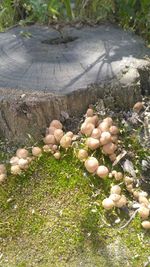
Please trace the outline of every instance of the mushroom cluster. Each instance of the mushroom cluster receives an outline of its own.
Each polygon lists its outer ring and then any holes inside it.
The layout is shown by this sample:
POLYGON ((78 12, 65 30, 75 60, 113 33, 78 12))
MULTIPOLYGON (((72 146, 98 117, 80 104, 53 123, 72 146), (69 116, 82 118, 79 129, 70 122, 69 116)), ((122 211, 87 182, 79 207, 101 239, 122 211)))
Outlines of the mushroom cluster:
POLYGON ((119 185, 115 185, 111 187, 110 194, 108 198, 106 198, 102 201, 102 205, 104 208, 104 209, 108 210, 113 208, 114 207, 120 208, 126 205, 127 204, 127 200, 125 195, 121 194, 121 187, 119 185))
POLYGON ((113 163, 116 159, 116 153, 118 141, 118 138, 119 130, 117 126, 113 125, 113 121, 111 117, 107 117, 100 121, 98 116, 93 114, 94 113, 93 109, 89 108, 86 113, 85 119, 81 126, 81 128, 80 132, 87 137, 86 141, 86 145, 89 149, 94 150, 98 149, 96 148, 101 148, 104 154, 109 156, 110 159, 113 163))
MULTIPOLYGON (((139 190, 135 187, 135 182, 133 178, 123 174, 122 172, 111 169, 110 165, 116 160, 116 153, 118 146, 118 140, 119 130, 111 117, 107 117, 101 120, 99 118, 92 108, 88 108, 84 121, 81 125, 80 131, 78 136, 80 141, 76 140, 76 136, 70 131, 64 132, 62 123, 58 120, 52 120, 46 131, 46 135, 43 139, 44 143, 43 147, 33 146, 30 152, 25 148, 21 148, 17 149, 16 153, 17 154, 10 159, 10 170, 13 175, 19 175, 23 171, 27 170, 31 162, 35 159, 40 157, 43 152, 50 153, 58 160, 61 158, 61 150, 65 149, 66 151, 74 144, 73 148, 75 148, 75 153, 78 159, 83 163, 86 170, 92 175, 96 175, 103 180, 107 178, 114 179, 115 183, 120 182, 125 186, 127 191, 133 195, 138 207, 137 211, 142 221, 142 227, 146 229, 150 229, 150 221, 147 220, 150 216, 150 202, 147 193, 139 190), (110 161, 109 169, 106 165, 105 167, 107 161, 103 160, 108 157, 110 161), (102 156, 102 157, 98 159, 96 157, 98 150, 102 156)), ((121 188, 118 184, 111 187, 109 196, 102 201, 102 205, 106 210, 110 210, 114 208, 121 208, 127 205, 127 197, 121 192, 121 188)), ((0 164, 0 183, 4 181, 7 177, 7 172, 4 164, 0 164)), ((143 102, 139 102, 134 105, 133 110, 138 113, 143 109, 143 102)))

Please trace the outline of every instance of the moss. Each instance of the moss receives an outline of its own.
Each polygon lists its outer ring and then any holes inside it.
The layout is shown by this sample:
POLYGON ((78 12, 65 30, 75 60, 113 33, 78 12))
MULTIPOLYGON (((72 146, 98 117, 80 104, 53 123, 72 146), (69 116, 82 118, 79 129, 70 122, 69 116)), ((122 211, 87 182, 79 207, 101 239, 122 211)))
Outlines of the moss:
MULTIPOLYGON (((1 214, 0 223, 0 241, 1 253, 0 266, 22 267, 39 266, 37 267, 60 266, 122 266, 122 261, 127 266, 143 266, 143 263, 147 261, 149 254, 148 248, 150 240, 149 233, 141 228, 141 223, 138 215, 124 230, 119 230, 120 226, 124 224, 129 217, 128 213, 123 210, 116 209, 111 212, 104 211, 101 205, 102 200, 109 194, 111 182, 117 183, 110 179, 102 180, 95 176, 89 174, 85 171, 84 167, 73 155, 73 150, 69 150, 67 153, 63 153, 62 160, 58 161, 48 154, 44 154, 32 164, 26 173, 16 177, 9 175, 8 180, 0 188, 0 210, 1 214), (122 222, 119 224, 114 223, 119 217, 122 222)), ((127 194, 124 187, 122 186, 124 193, 127 194)), ((133 146, 133 151, 138 150, 133 146)), ((102 160, 107 160, 107 157, 102 160)))

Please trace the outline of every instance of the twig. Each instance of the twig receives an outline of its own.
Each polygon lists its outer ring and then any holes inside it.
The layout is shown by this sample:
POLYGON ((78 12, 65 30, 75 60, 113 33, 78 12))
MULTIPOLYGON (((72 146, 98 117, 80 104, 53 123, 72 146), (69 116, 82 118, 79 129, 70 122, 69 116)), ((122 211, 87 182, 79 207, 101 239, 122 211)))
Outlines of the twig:
POLYGON ((119 228, 122 229, 123 229, 130 224, 130 223, 134 218, 137 212, 138 212, 138 208, 132 215, 128 221, 127 221, 125 225, 124 223, 124 225, 119 228))

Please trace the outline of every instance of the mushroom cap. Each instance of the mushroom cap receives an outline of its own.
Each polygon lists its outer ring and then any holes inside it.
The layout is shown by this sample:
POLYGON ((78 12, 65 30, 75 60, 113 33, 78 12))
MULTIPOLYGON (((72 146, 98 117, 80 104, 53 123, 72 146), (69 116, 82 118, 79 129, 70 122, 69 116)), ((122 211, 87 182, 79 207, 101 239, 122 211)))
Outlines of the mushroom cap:
POLYGON ((80 149, 78 152, 78 159, 80 160, 84 160, 88 158, 88 152, 84 149, 80 149))
POLYGON ((111 135, 111 141, 114 143, 118 144, 118 136, 116 135, 111 135))
POLYGON ((19 158, 18 165, 20 168, 21 169, 26 169, 28 166, 28 160, 26 159, 21 158, 20 160, 19 158))
POLYGON ((98 165, 98 160, 94 157, 89 157, 85 162, 85 166, 86 170, 90 173, 94 173, 97 169, 99 164, 98 165))
POLYGON ((100 144, 99 140, 91 137, 89 137, 88 139, 87 137, 86 143, 88 147, 92 150, 93 150, 97 149, 100 145, 100 144))
POLYGON ((107 198, 102 201, 102 206, 107 210, 112 209, 114 206, 114 202, 111 200, 113 199, 107 198))
POLYGON ((91 134, 91 137, 97 139, 99 139, 101 136, 101 132, 99 128, 94 128, 91 134))
POLYGON ((119 200, 115 202, 115 206, 119 208, 120 208, 126 205, 127 204, 127 200, 125 196, 123 195, 121 195, 121 198, 119 200))
POLYGON ((111 142, 111 134, 108 132, 105 131, 101 133, 101 136, 100 141, 101 145, 104 145, 111 142))
POLYGON ((124 180, 126 185, 131 184, 132 184, 134 180, 133 179, 133 178, 126 176, 125 175, 124 180))
POLYGON ((120 200, 121 199, 121 195, 117 194, 110 194, 109 198, 113 201, 116 202, 120 200))
POLYGON ((56 128, 52 126, 51 125, 48 129, 48 133, 54 135, 55 130, 59 128, 56 128))
POLYGON ((116 145, 115 145, 111 142, 106 144, 103 146, 103 151, 104 153, 109 155, 114 154, 114 152, 116 149, 117 148, 116 145))
POLYGON ((141 102, 137 102, 133 107, 133 111, 137 113, 138 113, 142 110, 143 106, 143 103, 141 102))
POLYGON ((149 213, 150 213, 149 209, 143 206, 141 206, 138 210, 138 212, 141 218, 145 220, 146 219, 149 217, 149 213))
POLYGON ((108 176, 109 172, 108 168, 105 166, 102 165, 98 167, 96 173, 100 178, 106 178, 104 177, 108 176))
POLYGON ((101 132, 105 132, 109 131, 109 123, 105 121, 104 121, 100 123, 98 127, 101 131, 101 132))
POLYGON ((113 125, 113 127, 112 125, 109 129, 109 131, 112 135, 116 135, 120 132, 119 131, 118 127, 117 127, 113 125))
POLYGON ((110 191, 112 195, 113 194, 119 194, 120 196, 121 192, 121 187, 119 185, 116 185, 112 186, 110 191))
POLYGON ((110 127, 112 125, 113 121, 111 117, 105 117, 107 118, 103 119, 103 122, 106 122, 110 127))
POLYGON ((86 123, 84 122, 81 126, 81 133, 86 135, 89 136, 90 136, 94 128, 95 128, 93 124, 91 123, 86 123))
POLYGON ((44 139, 44 143, 47 144, 55 144, 56 142, 54 135, 50 134, 48 134, 44 139))
POLYGON ((10 164, 13 165, 17 165, 19 160, 20 159, 16 156, 13 156, 10 160, 10 164))
POLYGON ((117 181, 118 181, 122 179, 123 179, 123 174, 120 172, 116 172, 114 176, 117 181))
POLYGON ((73 138, 74 135, 72 131, 68 131, 68 133, 67 131, 65 135, 71 138, 73 138))
POLYGON ((32 155, 36 157, 40 156, 42 153, 42 149, 38 147, 33 147, 32 150, 32 155))
POLYGON ((4 164, 0 164, 0 174, 5 174, 7 172, 6 168, 4 164))
POLYGON ((57 142, 58 143, 59 143, 64 134, 63 130, 59 129, 56 129, 54 132, 54 136, 57 142))
POLYGON ((140 204, 149 205, 149 202, 147 198, 143 196, 140 196, 139 194, 139 199, 138 200, 140 204))
POLYGON ((27 149, 23 148, 19 148, 18 150, 17 148, 16 155, 18 158, 22 158, 26 159, 28 157, 28 153, 29 154, 27 149))
POLYGON ((21 174, 21 170, 19 166, 20 165, 14 165, 12 166, 11 167, 11 174, 16 175, 17 175, 21 174))
POLYGON ((53 154, 55 158, 55 159, 59 160, 61 156, 61 155, 59 151, 57 151, 53 154))
POLYGON ((58 129, 62 129, 63 127, 62 123, 58 120, 52 120, 51 124, 50 122, 50 127, 54 127, 58 129))
POLYGON ((150 229, 150 221, 143 221, 142 223, 142 227, 145 229, 150 229))
POLYGON ((93 109, 89 108, 88 110, 87 108, 86 115, 88 117, 92 117, 94 113, 93 109))
POLYGON ((70 147, 71 145, 72 140, 71 137, 65 135, 61 138, 60 143, 61 147, 66 148, 70 147))
POLYGON ((50 145, 44 145, 43 147, 43 151, 47 153, 51 151, 50 147, 48 146, 50 145))

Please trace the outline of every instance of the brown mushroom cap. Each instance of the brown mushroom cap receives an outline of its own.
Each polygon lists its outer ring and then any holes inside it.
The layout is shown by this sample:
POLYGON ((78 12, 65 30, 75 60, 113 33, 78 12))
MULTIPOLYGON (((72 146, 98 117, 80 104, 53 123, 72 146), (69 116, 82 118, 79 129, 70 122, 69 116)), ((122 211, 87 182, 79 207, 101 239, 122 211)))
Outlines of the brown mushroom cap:
POLYGON ((54 135, 55 130, 57 129, 59 129, 51 126, 48 128, 48 134, 50 134, 54 135))
POLYGON ((98 127, 101 131, 102 132, 108 132, 109 130, 109 123, 105 121, 104 121, 100 123, 98 127))
POLYGON ((7 176, 5 173, 1 173, 3 174, 0 174, 0 184, 4 182, 6 180, 7 176))
POLYGON ((112 209, 114 206, 114 202, 111 200, 113 199, 107 198, 102 201, 102 206, 107 210, 112 209))
POLYGON ((107 144, 111 142, 111 134, 108 132, 102 132, 101 135, 100 141, 101 145, 103 145, 107 144))
POLYGON ((137 102, 133 107, 133 111, 137 113, 138 113, 142 110, 143 106, 143 103, 141 102, 137 102))
POLYGON ((141 206, 138 210, 138 212, 141 218, 145 220, 146 219, 150 216, 149 215, 150 212, 148 208, 141 206))
POLYGON ((21 170, 19 166, 18 165, 14 165, 12 166, 11 167, 11 174, 16 175, 17 175, 21 174, 21 170))
POLYGON ((40 156, 42 153, 42 149, 38 147, 33 147, 32 150, 32 155, 36 157, 40 156))
POLYGON ((65 135, 61 138, 60 143, 61 147, 66 148, 70 147, 71 145, 72 139, 68 136, 65 135))
POLYGON ((88 117, 92 117, 94 113, 93 109, 89 108, 86 112, 86 116, 88 117))
POLYGON ((143 221, 142 223, 142 227, 145 229, 150 229, 150 221, 143 221))
POLYGON ((115 206, 119 208, 120 208, 126 205, 127 201, 126 197, 123 195, 121 195, 121 198, 117 201, 115 202, 115 206))
POLYGON ((80 160, 84 160, 88 158, 88 152, 84 149, 80 149, 78 153, 78 159, 80 160))
POLYGON ((58 129, 62 129, 63 127, 62 123, 58 120, 52 120, 51 124, 50 122, 50 127, 54 127, 58 129))
POLYGON ((60 152, 58 151, 53 154, 55 158, 55 159, 59 160, 61 156, 60 152))
POLYGON ((89 173, 93 173, 97 170, 99 163, 98 165, 98 160, 94 157, 89 157, 85 162, 85 167, 89 173))
POLYGON ((48 134, 44 139, 44 143, 47 144, 55 144, 56 142, 54 135, 50 134, 48 134))
POLYGON ((113 135, 117 135, 119 132, 119 131, 118 127, 114 126, 112 126, 109 128, 109 132, 113 135))
POLYGON ((90 136, 94 128, 95 128, 93 124, 91 123, 83 123, 81 126, 81 133, 86 135, 89 136, 90 136))
POLYGON ((104 177, 108 176, 109 172, 108 168, 105 166, 102 165, 98 167, 96 173, 100 178, 106 178, 104 177))
POLYGON ((97 139, 99 139, 101 137, 101 133, 100 129, 96 128, 94 128, 91 134, 91 137, 97 139))
POLYGON ((110 191, 112 195, 113 194, 119 194, 120 196, 121 192, 121 187, 119 185, 116 185, 112 186, 110 191))
POLYGON ((59 143, 64 134, 64 132, 60 129, 56 129, 54 132, 54 136, 57 142, 58 143, 59 143))
POLYGON ((109 126, 111 126, 113 122, 112 118, 110 117, 105 117, 107 118, 103 119, 103 122, 107 122, 109 126))
POLYGON ((27 149, 23 148, 19 148, 18 150, 17 148, 16 155, 18 158, 22 158, 26 159, 27 158, 29 154, 27 149))
POLYGON ((109 143, 104 145, 103 147, 103 151, 104 153, 109 155, 114 154, 114 152, 116 149, 116 145, 115 145, 111 142, 109 143))
POLYGON ((87 137, 86 143, 88 147, 92 150, 93 150, 97 149, 100 145, 100 144, 99 140, 91 137, 89 137, 88 139, 87 137))
POLYGON ((73 138, 74 135, 73 132, 69 131, 68 132, 67 131, 65 135, 71 137, 69 138, 73 138))

